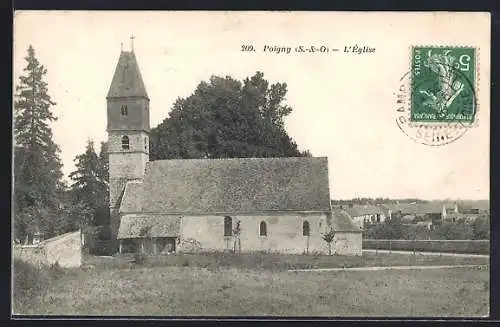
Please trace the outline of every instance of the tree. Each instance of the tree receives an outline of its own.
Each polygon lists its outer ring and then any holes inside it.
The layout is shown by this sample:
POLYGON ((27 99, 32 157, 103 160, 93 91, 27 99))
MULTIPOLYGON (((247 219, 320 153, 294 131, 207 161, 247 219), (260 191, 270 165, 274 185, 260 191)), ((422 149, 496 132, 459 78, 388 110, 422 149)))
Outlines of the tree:
POLYGON ((403 239, 408 238, 408 233, 405 233, 405 229, 402 223, 401 218, 398 214, 393 214, 391 219, 387 219, 382 223, 378 224, 365 224, 363 237, 367 238, 380 239, 403 239))
POLYGON ((14 196, 14 207, 15 211, 14 226, 16 237, 23 238, 38 228, 47 237, 51 236, 60 228, 56 226, 61 197, 64 193, 64 185, 62 181, 62 165, 59 157, 60 149, 54 141, 50 124, 58 119, 51 111, 51 107, 56 104, 48 94, 47 83, 43 80, 48 70, 36 60, 34 48, 30 45, 28 49, 28 54, 25 58, 27 64, 23 71, 25 75, 19 77, 19 81, 16 90, 14 105, 14 181, 15 185, 14 196))
POLYGON ((235 226, 236 227, 232 230, 233 240, 234 238, 233 252, 236 252, 238 249, 238 252, 241 252, 241 239, 240 241, 241 229, 240 222, 241 221, 237 220, 235 226))
POLYGON ((478 217, 473 221, 472 226, 474 237, 474 239, 479 240, 488 240, 490 237, 490 219, 489 215, 483 215, 478 217))
POLYGON ((473 228, 467 224, 463 221, 456 222, 443 222, 436 230, 437 235, 440 239, 451 240, 460 240, 473 239, 474 235, 473 228))
POLYGON ((109 220, 108 191, 108 177, 106 149, 105 144, 101 145, 101 152, 99 156, 96 154, 93 141, 89 139, 84 153, 76 156, 75 161, 76 170, 72 172, 69 176, 73 183, 70 190, 71 197, 73 201, 73 206, 75 213, 71 216, 78 221, 73 223, 80 226, 93 225, 107 225, 109 220), (83 212, 88 215, 78 214, 83 212))
POLYGON ((322 234, 322 238, 328 245, 329 255, 331 255, 331 245, 335 238, 335 231, 332 229, 331 229, 326 233, 322 234))
POLYGON ((228 76, 224 77, 212 76, 208 82, 202 81, 190 97, 177 99, 174 104, 169 116, 158 126, 151 131, 151 160, 181 158, 214 158, 311 156, 310 152, 306 151, 302 153, 298 150, 297 145, 287 134, 284 124, 284 119, 292 112, 292 108, 284 104, 287 87, 286 83, 278 83, 271 85, 264 79, 263 73, 257 72, 254 76, 247 78, 242 82, 228 76))

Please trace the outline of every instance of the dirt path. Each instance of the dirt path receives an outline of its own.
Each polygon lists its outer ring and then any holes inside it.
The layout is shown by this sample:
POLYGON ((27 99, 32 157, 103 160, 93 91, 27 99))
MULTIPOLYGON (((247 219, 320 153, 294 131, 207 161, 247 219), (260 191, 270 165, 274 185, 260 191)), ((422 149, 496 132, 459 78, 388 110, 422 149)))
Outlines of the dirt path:
POLYGON ((345 271, 370 271, 393 270, 419 270, 440 269, 463 268, 478 268, 483 269, 489 267, 486 265, 448 265, 450 266, 442 265, 436 266, 393 266, 371 267, 364 267, 342 268, 328 268, 306 269, 298 269, 288 270, 288 272, 312 272, 345 271))
MULTIPOLYGON (((457 253, 435 252, 429 252, 415 251, 415 254, 418 255, 440 256, 468 257, 487 258, 489 258, 489 255, 477 254, 469 254, 457 253)), ((378 252, 379 253, 390 253, 405 254, 412 255, 413 251, 388 250, 386 250, 364 249, 363 248, 363 252, 372 253, 378 252)))

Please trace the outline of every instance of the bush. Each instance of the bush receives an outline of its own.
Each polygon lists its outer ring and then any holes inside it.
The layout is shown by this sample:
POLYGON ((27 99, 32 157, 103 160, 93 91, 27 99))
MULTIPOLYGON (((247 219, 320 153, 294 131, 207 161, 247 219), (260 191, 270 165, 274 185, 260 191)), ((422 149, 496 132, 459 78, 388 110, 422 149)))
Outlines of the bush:
POLYGON ((473 234, 474 234, 474 238, 480 240, 489 239, 490 237, 490 218, 487 214, 477 218, 472 224, 473 234))
POLYGON ((140 265, 145 264, 147 261, 147 255, 143 253, 139 253, 139 252, 134 254, 134 263, 140 265))
POLYGON ((109 256, 114 254, 117 252, 115 242, 108 240, 96 240, 92 245, 90 249, 90 254, 99 256, 102 255, 107 255, 109 256))
POLYGON ((474 233, 473 228, 464 222, 460 221, 458 222, 443 222, 442 225, 436 228, 436 233, 440 239, 451 240, 470 240, 474 238, 474 233))

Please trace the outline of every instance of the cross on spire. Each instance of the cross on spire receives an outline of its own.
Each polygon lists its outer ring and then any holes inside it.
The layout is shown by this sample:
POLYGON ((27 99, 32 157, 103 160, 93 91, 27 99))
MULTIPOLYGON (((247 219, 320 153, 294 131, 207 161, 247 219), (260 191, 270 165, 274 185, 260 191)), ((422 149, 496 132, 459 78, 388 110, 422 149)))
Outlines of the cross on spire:
POLYGON ((130 36, 131 42, 131 50, 133 53, 134 49, 134 42, 133 44, 135 37, 136 36, 132 35, 130 36))

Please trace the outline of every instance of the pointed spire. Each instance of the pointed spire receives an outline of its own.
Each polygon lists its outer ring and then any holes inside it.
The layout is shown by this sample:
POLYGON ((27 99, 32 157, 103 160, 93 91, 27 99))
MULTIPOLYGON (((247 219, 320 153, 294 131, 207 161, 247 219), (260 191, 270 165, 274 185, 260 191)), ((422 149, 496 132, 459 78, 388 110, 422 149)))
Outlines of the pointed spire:
POLYGON ((149 99, 135 55, 133 51, 122 51, 120 55, 110 87, 106 98, 133 97, 143 97, 149 99))

